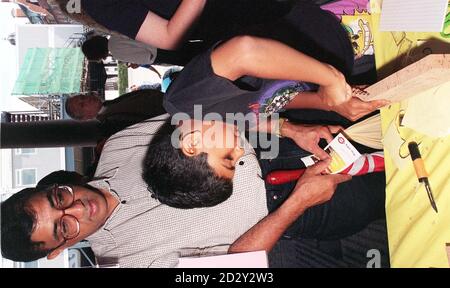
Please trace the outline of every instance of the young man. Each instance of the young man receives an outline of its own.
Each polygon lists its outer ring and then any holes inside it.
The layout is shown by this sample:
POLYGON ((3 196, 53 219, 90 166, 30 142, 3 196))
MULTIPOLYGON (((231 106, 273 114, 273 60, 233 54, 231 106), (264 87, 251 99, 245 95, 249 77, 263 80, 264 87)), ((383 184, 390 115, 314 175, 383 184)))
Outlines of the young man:
POLYGON ((168 117, 164 116, 140 123, 122 130, 107 140, 95 176, 96 181, 89 182, 89 186, 72 186, 75 200, 63 207, 55 206, 57 201, 51 191, 59 192, 48 185, 48 189, 40 187, 25 189, 2 203, 2 253, 5 257, 18 261, 30 261, 47 255, 51 258, 82 239, 86 238, 91 244, 99 265, 117 263, 122 267, 172 267, 176 265, 179 257, 191 255, 206 255, 210 253, 225 253, 233 242, 264 217, 267 212, 265 206, 265 198, 258 193, 248 193, 250 187, 245 182, 243 187, 234 192, 234 196, 219 207, 191 210, 176 209, 162 204, 151 196, 142 177, 142 165, 150 140, 168 117), (61 218, 68 214, 78 219, 80 233, 77 237, 61 230, 61 218), (249 203, 258 204, 258 208, 247 210, 249 203), (231 218, 229 211, 238 211, 231 218), (17 223, 29 223, 26 225, 17 225, 17 223))
POLYGON ((3 257, 17 261, 32 261, 47 256, 50 260, 57 256, 62 250, 75 244, 94 232, 101 227, 118 203, 112 195, 88 185, 79 186, 52 184, 25 189, 11 197, 2 204, 2 235, 1 240, 3 257))
MULTIPOLYGON (((149 143, 168 117, 164 116, 152 119, 127 128, 110 137, 104 147, 95 176, 95 181, 88 182, 88 186, 74 186, 62 185, 28 188, 16 194, 1 204, 2 233, 1 242, 2 254, 7 258, 18 261, 30 261, 46 256, 51 258, 84 238, 90 242, 99 265, 118 264, 122 267, 174 267, 180 257, 213 255, 245 251, 270 250, 290 224, 309 207, 329 199, 338 183, 349 178, 341 175, 319 175, 325 164, 309 169, 287 200, 272 214, 268 215, 266 190, 257 159, 253 153, 247 153, 239 160, 245 163, 236 166, 236 174, 233 194, 224 202, 213 207, 194 209, 180 209, 169 207, 152 198, 142 177, 142 164, 149 147, 149 143), (73 191, 73 198, 68 197, 73 191)), ((363 210, 370 207, 352 207, 352 203, 348 203, 347 211, 351 217, 354 209, 363 210)), ((340 219, 329 213, 330 225, 340 219)), ((360 220, 365 222, 370 215, 366 212, 360 220)), ((341 191, 339 195, 345 196, 347 191, 341 191)), ((374 205, 380 201, 371 201, 370 206, 374 205)))
MULTIPOLYGON (((305 168, 300 159, 310 153, 299 148, 292 139, 281 138, 279 155, 273 159, 260 159, 261 149, 253 149, 245 139, 243 145, 239 145, 240 140, 235 127, 226 123, 190 120, 186 120, 179 127, 179 133, 172 134, 176 127, 167 122, 152 141, 145 160, 143 178, 148 184, 153 196, 161 202, 173 207, 193 210, 225 204, 243 186, 243 182, 255 183, 251 175, 256 175, 264 183, 265 176, 272 170, 305 168), (248 160, 253 157, 259 160, 256 164, 248 160)), ((276 217, 280 226, 276 228, 262 221, 257 225, 268 240, 257 239, 257 243, 261 249, 269 250, 279 237, 302 238, 310 238, 322 240, 338 239, 349 236, 361 230, 373 221, 384 217, 384 173, 376 173, 355 177, 347 175, 322 175, 330 161, 327 159, 309 169, 304 178, 282 185, 270 185, 266 183, 264 189, 269 218, 276 217), (326 187, 329 193, 316 195, 314 191, 326 187), (305 204, 306 210, 292 205, 293 198, 297 200, 296 205, 305 204)), ((289 123, 293 128, 284 128, 284 134, 291 136, 290 131, 300 131, 307 128, 297 136, 314 145, 317 138, 328 138, 332 136, 326 127, 299 126, 289 123)), ((251 188, 247 193, 262 193, 259 189, 251 188)), ((259 204, 254 203, 248 209, 255 209, 259 204)), ((245 237, 252 237, 253 232, 249 232, 245 237)))

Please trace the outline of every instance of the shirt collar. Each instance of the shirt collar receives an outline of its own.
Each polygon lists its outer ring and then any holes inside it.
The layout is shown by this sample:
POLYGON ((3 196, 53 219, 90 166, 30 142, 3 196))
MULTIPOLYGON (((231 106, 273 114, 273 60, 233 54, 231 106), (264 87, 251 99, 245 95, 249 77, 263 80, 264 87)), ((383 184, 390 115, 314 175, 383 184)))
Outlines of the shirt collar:
POLYGON ((244 134, 241 133, 240 135, 241 145, 244 150, 244 155, 242 157, 246 156, 251 154, 256 155, 254 148, 253 148, 249 142, 245 137, 244 134))
POLYGON ((119 169, 120 168, 114 168, 103 177, 95 179, 89 182, 88 185, 92 186, 92 187, 106 191, 112 195, 119 203, 105 222, 103 226, 96 232, 95 231, 94 236, 98 231, 102 230, 107 226, 110 221, 120 208, 122 199, 121 198, 112 188, 111 190, 110 180, 114 179, 119 169))

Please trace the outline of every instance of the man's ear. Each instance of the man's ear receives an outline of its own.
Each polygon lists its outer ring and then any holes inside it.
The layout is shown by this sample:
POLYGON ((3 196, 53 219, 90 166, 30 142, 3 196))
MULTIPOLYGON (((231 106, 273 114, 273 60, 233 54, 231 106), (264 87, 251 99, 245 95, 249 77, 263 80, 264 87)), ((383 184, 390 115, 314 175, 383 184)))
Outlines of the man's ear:
POLYGON ((180 142, 181 148, 182 151, 184 155, 188 157, 192 157, 197 155, 200 154, 201 137, 201 133, 198 132, 200 131, 192 131, 184 135, 180 142))
POLYGON ((62 246, 57 248, 52 251, 47 255, 47 259, 50 260, 54 259, 55 258, 61 253, 62 253, 64 249, 66 249, 65 245, 62 246))

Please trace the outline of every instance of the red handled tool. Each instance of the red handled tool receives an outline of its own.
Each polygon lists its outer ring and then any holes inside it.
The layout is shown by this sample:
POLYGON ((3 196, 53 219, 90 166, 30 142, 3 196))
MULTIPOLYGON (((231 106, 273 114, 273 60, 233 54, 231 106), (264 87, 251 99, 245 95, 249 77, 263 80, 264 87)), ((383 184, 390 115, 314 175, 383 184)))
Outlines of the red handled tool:
POLYGON ((279 185, 298 180, 304 173, 307 169, 296 169, 294 170, 278 170, 270 172, 266 177, 266 181, 268 184, 275 185, 279 185))

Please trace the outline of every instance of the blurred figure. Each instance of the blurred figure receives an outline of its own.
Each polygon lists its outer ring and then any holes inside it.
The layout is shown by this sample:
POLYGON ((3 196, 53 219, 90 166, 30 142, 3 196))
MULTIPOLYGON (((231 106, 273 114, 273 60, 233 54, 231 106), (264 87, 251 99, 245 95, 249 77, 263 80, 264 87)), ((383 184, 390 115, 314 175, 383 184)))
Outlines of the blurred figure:
POLYGON ((106 37, 97 35, 92 37, 84 42, 82 46, 82 50, 87 59, 91 61, 101 61, 111 55, 117 60, 124 62, 132 63, 137 65, 152 64, 156 57, 156 48, 148 45, 144 43, 123 37, 112 35, 109 39, 106 37))
POLYGON ((183 68, 181 67, 175 67, 171 68, 165 72, 162 78, 161 89, 162 92, 165 93, 169 87, 170 85, 175 79, 183 68))
POLYGON ((153 115, 160 115, 165 113, 161 105, 162 103, 163 95, 160 91, 151 89, 144 89, 126 93, 115 99, 104 101, 99 98, 96 93, 82 94, 67 98, 65 105, 66 112, 73 120, 85 120, 98 119, 99 121, 103 121, 117 114, 125 114, 148 118, 148 116, 153 117, 153 115))
POLYGON ((164 94, 158 90, 145 89, 127 93, 115 99, 104 101, 99 98, 95 93, 76 95, 66 99, 65 108, 67 114, 73 119, 82 121, 95 119, 101 122, 102 130, 107 137, 124 128, 147 119, 166 113, 162 105, 164 94))
POLYGON ((220 40, 228 38, 241 33, 246 28, 258 24, 276 21, 291 10, 293 0, 188 0, 141 0, 125 1, 107 0, 99 1, 81 0, 81 9, 75 14, 67 8, 71 6, 70 0, 55 0, 61 10, 69 17, 83 24, 106 32, 110 34, 119 33, 131 39, 140 41, 158 49, 157 57, 162 59, 158 63, 166 63, 184 65, 201 52, 220 40), (169 52, 177 51, 173 54, 169 52))
POLYGON ((147 89, 156 90, 161 90, 161 84, 159 83, 144 83, 140 85, 132 85, 130 88, 131 91, 143 90, 147 89))
POLYGON ((92 92, 88 94, 82 94, 70 97, 66 99, 65 106, 66 113, 74 120, 86 120, 95 119, 100 111, 103 107, 103 101, 98 97, 96 93, 92 92))

